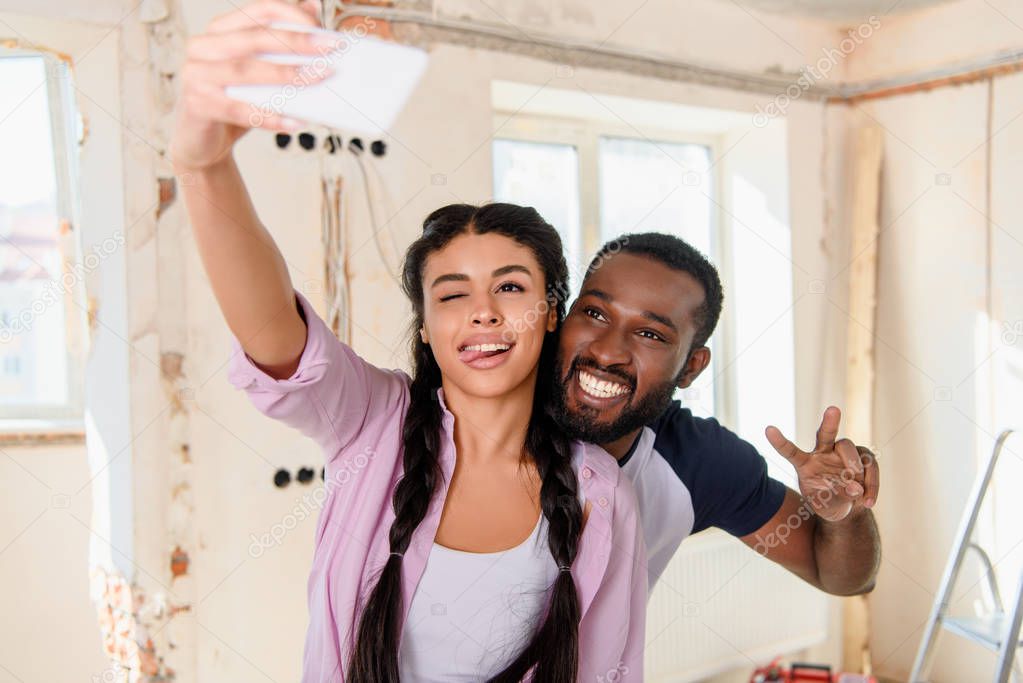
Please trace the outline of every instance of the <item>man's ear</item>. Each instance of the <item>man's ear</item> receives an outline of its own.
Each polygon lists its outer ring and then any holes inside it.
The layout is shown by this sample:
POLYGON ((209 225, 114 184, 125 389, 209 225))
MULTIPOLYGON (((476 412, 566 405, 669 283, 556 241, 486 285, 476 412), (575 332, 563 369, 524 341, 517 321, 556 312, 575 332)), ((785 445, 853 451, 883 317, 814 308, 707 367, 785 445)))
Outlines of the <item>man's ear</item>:
POLYGON ((711 350, 705 346, 693 349, 690 353, 676 386, 681 389, 688 388, 692 383, 706 368, 709 364, 711 359, 711 350))

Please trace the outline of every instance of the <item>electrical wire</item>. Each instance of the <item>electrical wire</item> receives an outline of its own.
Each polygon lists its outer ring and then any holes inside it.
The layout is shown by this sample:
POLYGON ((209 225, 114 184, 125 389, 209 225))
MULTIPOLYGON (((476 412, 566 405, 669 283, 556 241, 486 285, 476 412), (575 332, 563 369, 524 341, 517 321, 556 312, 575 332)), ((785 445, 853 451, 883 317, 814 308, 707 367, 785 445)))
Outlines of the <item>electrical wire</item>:
MULTIPOLYGON (((378 223, 369 177, 362 156, 364 152, 353 145, 349 145, 348 149, 352 152, 355 158, 363 180, 363 188, 370 217, 373 239, 377 252, 389 275, 396 284, 401 285, 400 279, 384 252, 380 239, 380 232, 389 226, 390 221, 381 227, 378 223)), ((388 232, 395 253, 399 253, 392 233, 388 228, 388 232)))

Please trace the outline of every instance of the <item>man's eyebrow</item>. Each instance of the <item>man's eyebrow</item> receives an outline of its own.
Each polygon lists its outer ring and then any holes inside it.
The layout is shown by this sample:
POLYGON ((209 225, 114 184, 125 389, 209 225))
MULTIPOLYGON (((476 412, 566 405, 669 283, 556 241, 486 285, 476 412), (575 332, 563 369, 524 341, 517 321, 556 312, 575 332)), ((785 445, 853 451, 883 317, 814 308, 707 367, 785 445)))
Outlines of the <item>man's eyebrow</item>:
POLYGON ((678 331, 676 325, 668 318, 659 314, 649 311, 643 311, 642 316, 660 324, 661 324, 667 327, 677 334, 678 331))
POLYGON ((586 296, 592 296, 609 303, 614 299, 605 291, 594 288, 590 288, 585 290, 584 290, 579 294, 579 298, 586 296))
MULTIPOLYGON (((640 314, 645 318, 663 325, 678 334, 678 328, 670 318, 651 311, 644 311, 640 314)), ((613 302, 613 298, 605 291, 594 288, 589 288, 580 293, 579 298, 586 296, 592 296, 608 303, 613 302)))
MULTIPOLYGON (((523 273, 531 277, 532 273, 526 266, 515 264, 499 267, 493 271, 491 276, 496 278, 514 272, 518 272, 523 273)), ((431 285, 431 289, 442 283, 452 281, 464 282, 470 280, 468 275, 460 273, 451 273, 437 277, 431 285)))

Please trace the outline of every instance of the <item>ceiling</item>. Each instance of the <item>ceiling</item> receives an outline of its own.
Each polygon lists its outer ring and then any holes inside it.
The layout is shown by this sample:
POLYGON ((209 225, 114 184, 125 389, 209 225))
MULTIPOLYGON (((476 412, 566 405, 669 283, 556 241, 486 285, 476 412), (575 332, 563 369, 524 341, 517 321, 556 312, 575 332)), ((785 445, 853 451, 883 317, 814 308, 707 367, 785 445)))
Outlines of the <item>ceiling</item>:
POLYGON ((721 0, 731 4, 738 4, 745 8, 785 14, 839 21, 862 21, 872 16, 882 17, 886 15, 901 14, 944 3, 951 0, 721 0))

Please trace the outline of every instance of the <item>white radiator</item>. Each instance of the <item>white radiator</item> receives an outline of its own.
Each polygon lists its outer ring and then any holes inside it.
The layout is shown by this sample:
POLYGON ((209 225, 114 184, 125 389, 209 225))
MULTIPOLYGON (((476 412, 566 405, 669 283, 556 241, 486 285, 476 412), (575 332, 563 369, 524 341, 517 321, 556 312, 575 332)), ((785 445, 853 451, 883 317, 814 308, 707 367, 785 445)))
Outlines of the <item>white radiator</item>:
POLYGON ((687 539, 659 581, 649 601, 646 635, 645 681, 680 683, 700 680, 737 667, 750 668, 768 662, 778 655, 793 653, 826 640, 828 624, 828 597, 751 550, 736 539, 719 530, 710 530, 687 539))

